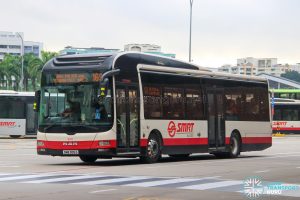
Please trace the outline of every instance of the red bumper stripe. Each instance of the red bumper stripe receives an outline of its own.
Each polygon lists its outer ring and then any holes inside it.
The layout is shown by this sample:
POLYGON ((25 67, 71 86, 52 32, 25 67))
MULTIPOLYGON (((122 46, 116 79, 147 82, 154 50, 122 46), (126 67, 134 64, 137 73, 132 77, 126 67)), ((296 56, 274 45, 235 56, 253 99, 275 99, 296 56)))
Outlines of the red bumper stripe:
POLYGON ((286 127, 274 128, 273 126, 273 131, 278 131, 283 130, 284 132, 284 130, 288 131, 291 130, 292 132, 292 130, 296 131, 300 131, 300 127, 286 127))
POLYGON ((39 140, 38 142, 43 142, 44 144, 44 146, 37 146, 38 149, 44 148, 51 149, 56 149, 61 150, 65 149, 72 150, 91 149, 106 149, 115 148, 116 146, 116 140, 100 140, 105 142, 109 141, 109 145, 103 146, 99 146, 99 142, 101 141, 43 141, 39 140))

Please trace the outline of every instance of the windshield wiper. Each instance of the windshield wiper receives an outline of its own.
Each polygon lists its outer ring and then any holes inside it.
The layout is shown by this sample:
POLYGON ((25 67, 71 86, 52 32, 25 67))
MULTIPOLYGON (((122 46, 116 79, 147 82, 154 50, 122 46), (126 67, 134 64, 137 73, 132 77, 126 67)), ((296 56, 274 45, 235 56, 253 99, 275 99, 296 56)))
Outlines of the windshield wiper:
POLYGON ((52 124, 44 128, 44 132, 45 132, 49 129, 54 127, 55 126, 60 125, 56 123, 55 123, 53 124, 52 124))
POLYGON ((87 128, 98 131, 99 129, 98 128, 91 125, 81 124, 83 125, 78 125, 78 127, 82 127, 87 128))

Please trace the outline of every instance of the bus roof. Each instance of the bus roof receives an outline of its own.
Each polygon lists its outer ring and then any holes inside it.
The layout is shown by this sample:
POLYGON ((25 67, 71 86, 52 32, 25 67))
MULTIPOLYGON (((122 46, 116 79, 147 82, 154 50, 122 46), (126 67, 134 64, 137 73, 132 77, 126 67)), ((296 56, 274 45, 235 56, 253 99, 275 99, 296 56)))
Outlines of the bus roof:
POLYGON ((33 92, 21 92, 10 90, 0 90, 0 96, 35 96, 35 93, 33 92))
POLYGON ((43 71, 54 70, 66 70, 72 67, 72 70, 83 69, 81 68, 95 70, 103 69, 107 70, 120 67, 120 65, 124 60, 129 61, 131 65, 130 68, 137 66, 134 64, 140 64, 157 65, 169 67, 198 70, 208 71, 212 71, 208 69, 203 67, 202 67, 189 63, 175 59, 167 57, 156 55, 144 53, 136 52, 120 52, 122 53, 100 54, 85 54, 67 55, 63 55, 56 57, 51 60, 44 66, 43 71))
POLYGON ((270 89, 271 92, 276 93, 300 93, 300 89, 270 89))
POLYGON ((225 73, 217 72, 213 72, 207 68, 198 66, 194 64, 167 57, 156 55, 144 53, 136 52, 120 52, 122 53, 100 54, 87 54, 65 55, 60 56, 56 57, 51 60, 44 66, 42 71, 47 72, 52 72, 64 70, 74 71, 83 69, 87 71, 98 70, 103 70, 120 69, 121 71, 125 70, 124 71, 136 73, 137 69, 136 70, 137 65, 148 66, 148 69, 156 70, 164 72, 172 73, 185 74, 195 76, 199 76, 211 78, 226 79, 232 80, 249 81, 253 81, 267 83, 267 78, 249 76, 243 75, 237 75, 225 73))
POLYGON ((300 105, 300 100, 293 99, 279 98, 274 98, 274 101, 275 105, 300 105))

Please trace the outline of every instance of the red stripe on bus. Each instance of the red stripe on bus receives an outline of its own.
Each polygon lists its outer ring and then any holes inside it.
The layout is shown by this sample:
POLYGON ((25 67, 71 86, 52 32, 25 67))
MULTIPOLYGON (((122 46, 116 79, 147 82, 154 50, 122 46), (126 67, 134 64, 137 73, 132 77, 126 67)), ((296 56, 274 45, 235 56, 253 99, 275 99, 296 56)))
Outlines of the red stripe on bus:
MULTIPOLYGON (((268 143, 272 143, 272 137, 243 137, 242 139, 242 143, 245 144, 255 144, 268 143)), ((225 144, 230 144, 230 137, 226 137, 225 142, 225 144)))
POLYGON ((162 140, 164 141, 163 142, 165 146, 172 146, 172 145, 176 146, 183 145, 181 146, 188 145, 207 145, 208 143, 208 138, 166 138, 162 140))
POLYGON ((280 128, 282 127, 277 128, 273 127, 274 132, 275 131, 286 130, 293 130, 300 131, 300 127, 284 127, 280 128))
POLYGON ((245 144, 261 144, 268 143, 266 144, 272 143, 272 137, 243 137, 242 139, 242 143, 245 144))
MULTIPOLYGON (((116 140, 111 140, 83 141, 43 141, 39 140, 38 142, 43 142, 45 146, 37 146, 38 149, 44 148, 53 149, 60 149, 58 150, 66 149, 70 150, 91 149, 107 149, 116 148, 117 144, 116 140), (109 144, 107 145, 99 146, 100 141, 104 142, 105 143, 109 142, 109 144)), ((164 138, 163 142, 165 146, 183 146, 204 145, 208 145, 208 138, 164 138)), ((245 144, 253 144, 272 143, 272 137, 243 137, 242 139, 242 143, 245 144)), ((142 147, 146 147, 148 139, 141 139, 140 142, 140 146, 142 147)), ((230 138, 226 137, 225 141, 226 145, 230 143, 230 138)))
POLYGON ((44 148, 53 149, 61 149, 59 150, 66 149, 70 150, 91 149, 104 149, 115 148, 116 146, 116 140, 112 140, 88 141, 43 141, 39 140, 38 142, 43 142, 44 144, 44 146, 37 146, 38 149, 44 148), (101 141, 105 143, 109 142, 109 144, 107 145, 99 146, 99 142, 101 141))

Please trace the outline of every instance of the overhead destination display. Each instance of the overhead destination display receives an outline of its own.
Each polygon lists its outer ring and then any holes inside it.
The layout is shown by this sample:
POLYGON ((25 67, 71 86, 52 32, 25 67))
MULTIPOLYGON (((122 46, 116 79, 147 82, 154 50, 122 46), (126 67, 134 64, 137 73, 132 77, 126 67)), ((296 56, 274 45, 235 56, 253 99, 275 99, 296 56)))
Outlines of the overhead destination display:
POLYGON ((62 74, 57 74, 51 75, 51 80, 49 81, 55 84, 75 83, 80 83, 95 82, 99 82, 102 76, 102 74, 100 73, 67 73, 69 74, 64 73, 62 74))

